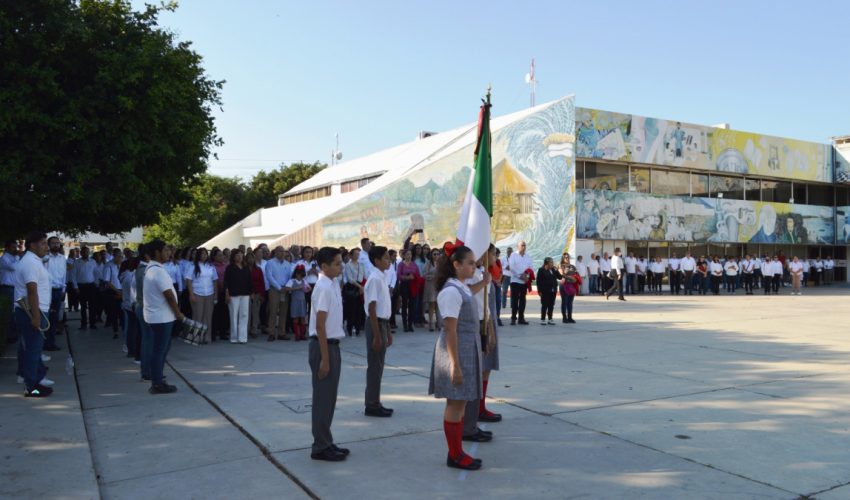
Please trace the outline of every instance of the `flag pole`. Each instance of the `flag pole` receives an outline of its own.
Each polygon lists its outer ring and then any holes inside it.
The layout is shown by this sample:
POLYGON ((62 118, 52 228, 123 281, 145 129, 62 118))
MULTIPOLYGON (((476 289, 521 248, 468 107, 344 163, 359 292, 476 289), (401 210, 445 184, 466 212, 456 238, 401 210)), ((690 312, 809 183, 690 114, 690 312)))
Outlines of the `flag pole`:
MULTIPOLYGON (((489 299, 488 294, 489 290, 492 285, 492 275, 491 277, 491 284, 484 287, 484 295, 483 299, 484 309, 484 317, 483 321, 484 331, 486 338, 489 344, 489 339, 490 331, 488 319, 489 303, 489 299)), ((490 253, 488 244, 484 257, 484 271, 489 273, 489 265, 490 267, 489 259, 490 253)), ((492 85, 488 83, 485 106, 490 106, 490 102, 492 85)), ((490 117, 488 111, 487 116, 488 122, 490 117)), ((489 150, 484 154, 490 154, 489 150)), ((488 127, 488 133, 489 131, 489 125, 488 127)))

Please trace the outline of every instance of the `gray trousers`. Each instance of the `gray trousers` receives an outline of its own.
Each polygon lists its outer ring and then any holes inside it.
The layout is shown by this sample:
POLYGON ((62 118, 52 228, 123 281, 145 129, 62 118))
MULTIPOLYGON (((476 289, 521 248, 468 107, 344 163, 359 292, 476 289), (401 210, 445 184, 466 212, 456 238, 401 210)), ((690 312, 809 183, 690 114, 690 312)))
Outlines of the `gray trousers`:
POLYGON ((374 332, 372 330, 372 323, 367 317, 365 329, 365 338, 367 350, 367 359, 368 363, 366 379, 365 400, 365 404, 366 408, 375 408, 380 407, 380 398, 382 377, 384 369, 386 351, 389 332, 389 324, 388 320, 379 318, 378 322, 382 344, 381 352, 375 352, 372 346, 374 332))
POLYGON ((309 346, 309 362, 312 373, 312 432, 314 440, 312 447, 312 453, 318 453, 328 448, 334 444, 331 430, 331 426, 335 410, 341 369, 341 358, 338 344, 328 344, 329 372, 325 379, 319 380, 318 373, 321 362, 321 353, 319 341, 310 339, 309 346))
POLYGON ((479 399, 467 401, 467 402, 463 419, 464 426, 463 431, 464 436, 475 435, 478 427, 479 405, 479 399))

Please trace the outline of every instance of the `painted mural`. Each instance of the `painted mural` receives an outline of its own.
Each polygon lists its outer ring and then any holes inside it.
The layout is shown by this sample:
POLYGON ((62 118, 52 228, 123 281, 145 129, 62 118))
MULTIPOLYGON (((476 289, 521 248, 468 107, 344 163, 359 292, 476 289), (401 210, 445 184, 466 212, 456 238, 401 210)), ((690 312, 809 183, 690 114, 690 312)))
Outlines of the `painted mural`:
POLYGON ((836 235, 832 207, 828 207, 712 198, 681 197, 609 191, 577 190, 578 216, 577 231, 579 238, 626 240, 674 241, 710 243, 731 243, 736 242, 794 244, 832 244, 836 235))
MULTIPOLYGON (((529 252, 536 262, 547 256, 558 255, 566 249, 575 249, 575 219, 574 106, 573 97, 561 100, 542 110, 493 132, 493 213, 492 228, 494 240, 499 247, 515 246, 521 239, 527 242, 529 252)), ((364 236, 380 244, 398 248, 411 233, 415 242, 427 243, 434 246, 455 238, 460 210, 472 167, 474 144, 456 152, 406 176, 402 179, 326 218, 320 222, 321 245, 353 246, 364 236)))
POLYGON ((840 149, 837 147, 833 149, 835 160, 835 182, 837 183, 850 184, 850 145, 843 145, 840 149))
POLYGON ((833 182, 830 145, 737 131, 585 108, 577 108, 577 123, 576 144, 578 157, 626 161, 736 173, 800 179, 825 182, 833 182))
POLYGON ((850 206, 840 206, 836 208, 836 244, 846 244, 850 245, 850 206))

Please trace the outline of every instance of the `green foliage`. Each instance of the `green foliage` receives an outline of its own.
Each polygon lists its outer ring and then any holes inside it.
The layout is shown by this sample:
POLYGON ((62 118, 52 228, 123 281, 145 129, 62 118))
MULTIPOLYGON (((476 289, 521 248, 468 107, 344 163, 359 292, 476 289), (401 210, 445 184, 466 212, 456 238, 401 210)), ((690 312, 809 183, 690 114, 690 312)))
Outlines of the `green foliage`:
POLYGON ((201 65, 201 57, 173 35, 156 24, 161 7, 147 6, 143 12, 134 12, 127 0, 29 0, 0 2, 0 151, 0 181, 4 194, 4 216, 0 222, 0 235, 13 238, 34 227, 71 233, 87 231, 114 233, 157 221, 160 209, 188 202, 191 194, 185 187, 203 174, 212 147, 220 144, 212 116, 212 106, 219 106, 222 82, 208 79, 201 65))
POLYGON ((260 208, 277 206, 278 196, 324 169, 325 165, 317 162, 312 164, 296 163, 288 166, 282 165, 276 170, 269 172, 261 171, 246 184, 235 178, 224 178, 207 174, 202 175, 197 184, 187 185, 184 189, 189 201, 159 215, 159 222, 144 229, 146 238, 160 238, 167 242, 180 246, 197 246, 260 208))
POLYGON ((277 169, 270 172, 261 171, 253 177, 250 183, 251 199, 249 205, 255 209, 278 205, 278 199, 279 195, 288 191, 297 185, 305 181, 324 169, 327 165, 317 162, 311 164, 298 162, 288 166, 282 165, 277 169))

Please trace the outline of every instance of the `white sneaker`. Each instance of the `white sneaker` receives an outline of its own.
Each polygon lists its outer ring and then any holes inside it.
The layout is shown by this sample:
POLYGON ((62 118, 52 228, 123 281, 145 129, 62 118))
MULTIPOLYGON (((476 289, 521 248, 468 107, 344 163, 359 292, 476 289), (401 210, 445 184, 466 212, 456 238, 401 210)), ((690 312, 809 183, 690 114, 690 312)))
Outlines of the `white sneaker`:
POLYGON ((55 383, 54 381, 46 377, 39 382, 40 385, 47 387, 53 386, 55 383))
POLYGON ((122 350, 124 354, 128 353, 128 349, 125 343, 123 346, 122 344, 122 350))
POLYGON ((135 360, 134 358, 133 362, 138 365, 142 364, 141 363, 141 361, 139 360, 135 360))
POLYGON ((41 356, 42 362, 47 362, 52 360, 51 356, 46 354, 42 354, 41 356))
POLYGON ((25 381, 23 377, 21 376, 17 376, 16 378, 16 382, 19 384, 23 384, 25 381))

